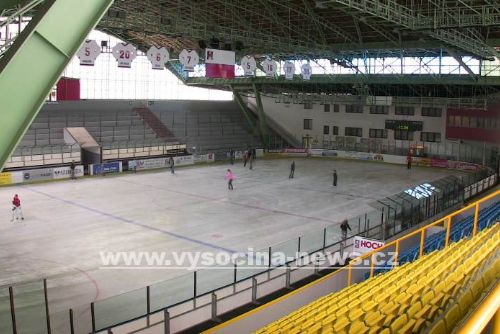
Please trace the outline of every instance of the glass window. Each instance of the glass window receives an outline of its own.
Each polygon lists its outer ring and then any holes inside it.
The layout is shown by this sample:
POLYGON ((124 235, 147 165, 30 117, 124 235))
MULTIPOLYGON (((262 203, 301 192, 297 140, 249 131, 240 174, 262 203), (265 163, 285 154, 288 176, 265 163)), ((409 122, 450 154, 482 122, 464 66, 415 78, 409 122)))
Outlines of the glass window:
POLYGON ((388 114, 389 112, 389 106, 370 106, 370 114, 388 114))
POLYGON ((424 142, 441 142, 441 135, 440 133, 426 132, 421 132, 421 141, 424 142))
POLYGON ((346 105, 346 113, 363 113, 363 106, 361 105, 346 105))
POLYGON ((338 128, 337 126, 333 126, 332 129, 332 134, 334 135, 338 135, 338 128))
POLYGON ((345 130, 345 136, 351 136, 362 137, 362 128, 346 127, 345 130))
POLYGON ((330 104, 325 104, 324 107, 324 112, 330 112, 330 104))
POLYGON ((326 135, 330 134, 329 133, 329 126, 327 125, 325 125, 323 130, 323 134, 326 135))
POLYGON ((469 117, 467 116, 462 116, 461 123, 461 127, 470 127, 469 121, 469 117))
POLYGON ((413 116, 415 113, 415 108, 412 106, 396 106, 395 109, 395 114, 398 115, 408 115, 413 116))
POLYGON ((441 108, 433 107, 422 107, 421 112, 422 116, 433 117, 441 117, 442 113, 442 109, 441 108))
POLYGON ((313 107, 313 103, 309 101, 308 102, 304 102, 304 109, 312 109, 313 107))
POLYGON ((369 137, 372 138, 387 138, 387 130, 383 129, 370 129, 369 132, 369 137))
POLYGON ((404 130, 394 130, 394 139, 397 140, 405 140, 412 141, 413 139, 413 132, 404 130))
POLYGON ((303 124, 304 126, 304 130, 312 130, 312 119, 304 119, 303 124))
POLYGON ((339 112, 340 106, 338 104, 334 104, 334 112, 339 112))

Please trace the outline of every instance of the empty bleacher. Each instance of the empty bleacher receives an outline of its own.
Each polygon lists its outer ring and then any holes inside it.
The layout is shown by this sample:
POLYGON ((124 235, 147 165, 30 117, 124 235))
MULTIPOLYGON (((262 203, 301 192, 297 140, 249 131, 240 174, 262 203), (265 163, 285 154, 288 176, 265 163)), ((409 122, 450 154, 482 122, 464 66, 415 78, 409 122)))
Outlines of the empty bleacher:
POLYGON ((224 102, 174 101, 169 104, 155 104, 149 107, 158 117, 173 133, 178 140, 186 143, 189 148, 196 147, 198 152, 215 151, 226 151, 231 148, 236 150, 260 146, 260 139, 252 134, 242 113, 236 103, 232 102, 224 102))
POLYGON ((419 333, 425 329, 434 334, 451 333, 462 318, 464 318, 482 294, 490 290, 500 276, 500 225, 490 222, 493 226, 489 227, 487 222, 480 225, 486 229, 469 239, 463 239, 442 250, 436 250, 413 262, 408 262, 390 271, 344 289, 339 292, 327 295, 272 323, 256 332, 260 334, 267 333, 381 333, 390 334, 419 333))

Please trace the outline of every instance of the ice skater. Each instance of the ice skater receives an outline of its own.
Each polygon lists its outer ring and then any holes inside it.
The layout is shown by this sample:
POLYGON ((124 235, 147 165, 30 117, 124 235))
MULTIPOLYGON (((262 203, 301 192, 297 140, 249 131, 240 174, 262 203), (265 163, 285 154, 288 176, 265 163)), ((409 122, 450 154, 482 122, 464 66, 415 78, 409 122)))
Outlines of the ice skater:
POLYGON ((244 165, 245 168, 248 161, 248 151, 245 151, 243 155, 244 165))
POLYGON ((293 161, 290 167, 290 171, 289 178, 292 179, 294 178, 295 165, 295 161, 293 161))
POLYGON ((348 229, 350 232, 351 230, 351 228, 349 224, 347 219, 344 219, 341 224, 340 226, 342 233, 342 240, 346 240, 347 238, 348 229))
POLYGON ((231 165, 234 165, 234 159, 235 155, 233 149, 230 149, 229 153, 230 157, 230 161, 231 165))
POLYGON ((173 158, 171 156, 168 161, 169 167, 170 165, 171 173, 171 174, 175 174, 175 163, 173 158))
POLYGON ((231 170, 229 169, 228 169, 225 176, 225 180, 229 181, 228 182, 228 188, 229 190, 233 190, 233 185, 232 183, 235 178, 235 177, 231 170))
POLYGON ((18 222, 20 217, 22 221, 24 218, 21 207, 21 202, 19 197, 16 193, 12 201, 13 206, 12 211, 12 217, 11 222, 15 221, 14 220, 14 218, 18 222))
POLYGON ((76 179, 75 173, 75 169, 76 165, 74 160, 72 160, 70 166, 70 170, 71 174, 70 174, 71 176, 69 177, 73 180, 76 179))
POLYGON ((412 164, 412 157, 410 153, 407 156, 407 169, 410 170, 411 170, 412 164))
POLYGON ((338 178, 336 170, 334 170, 333 173, 333 186, 335 187, 337 186, 337 182, 338 178))

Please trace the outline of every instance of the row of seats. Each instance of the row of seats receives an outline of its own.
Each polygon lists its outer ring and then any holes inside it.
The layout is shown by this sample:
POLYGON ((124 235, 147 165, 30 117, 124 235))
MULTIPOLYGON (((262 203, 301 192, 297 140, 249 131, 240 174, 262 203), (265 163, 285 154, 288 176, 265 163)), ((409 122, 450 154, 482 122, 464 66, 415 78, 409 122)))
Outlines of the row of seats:
POLYGON ((463 239, 440 251, 436 250, 411 263, 406 263, 390 271, 344 289, 339 292, 327 295, 276 321, 257 331, 256 334, 273 333, 286 333, 291 334, 306 333, 310 334, 329 333, 353 333, 357 334, 372 333, 394 334, 417 333, 428 330, 433 334, 450 333, 483 293, 489 290, 500 276, 500 225, 496 224, 492 227, 484 230, 471 239, 463 239))

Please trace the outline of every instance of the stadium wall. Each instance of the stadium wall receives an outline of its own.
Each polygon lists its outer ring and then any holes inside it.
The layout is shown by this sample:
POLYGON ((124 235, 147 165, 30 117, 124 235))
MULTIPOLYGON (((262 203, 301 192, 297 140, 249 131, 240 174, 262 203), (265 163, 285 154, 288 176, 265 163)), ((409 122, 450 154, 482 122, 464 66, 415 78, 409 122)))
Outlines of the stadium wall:
MULTIPOLYGON (((338 104, 338 112, 334 111, 335 107, 332 103, 329 108, 329 112, 325 112, 325 106, 317 103, 312 105, 312 109, 305 109, 305 104, 280 103, 276 103, 274 98, 266 97, 262 97, 263 106, 266 116, 278 122, 297 138, 300 139, 304 136, 308 135, 316 139, 320 142, 325 139, 333 140, 334 136, 332 126, 338 126, 338 136, 345 136, 345 127, 351 127, 362 128, 362 138, 369 138, 369 129, 385 129, 385 121, 388 119, 394 120, 417 121, 423 122, 423 132, 428 132, 441 133, 441 140, 444 141, 446 126, 445 122, 446 118, 446 108, 442 107, 441 117, 427 117, 421 115, 422 106, 415 106, 415 116, 395 115, 395 105, 389 106, 389 114, 370 114, 370 106, 362 105, 363 113, 346 113, 346 104, 338 104), (304 130, 304 119, 312 119, 312 130, 304 130), (323 129, 324 125, 329 127, 329 134, 324 136, 323 129)), ((394 131, 389 129, 387 139, 394 140, 394 131)), ((414 141, 420 141, 420 131, 414 133, 414 141)))

